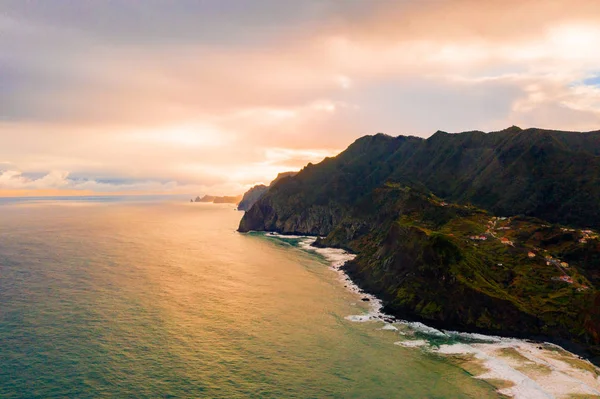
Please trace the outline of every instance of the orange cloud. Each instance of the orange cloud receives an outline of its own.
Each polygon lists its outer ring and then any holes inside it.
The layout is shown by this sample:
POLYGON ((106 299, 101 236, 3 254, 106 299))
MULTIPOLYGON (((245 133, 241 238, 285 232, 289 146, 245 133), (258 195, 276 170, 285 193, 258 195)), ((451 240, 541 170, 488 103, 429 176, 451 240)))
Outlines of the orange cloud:
MULTIPOLYGON (((247 43, 231 32, 237 24, 222 25, 222 40, 203 37, 203 32, 177 30, 179 24, 190 23, 185 12, 164 14, 165 33, 176 32, 165 41, 148 40, 141 34, 116 40, 110 31, 78 25, 77 36, 67 25, 0 14, 0 25, 6 38, 0 38, 0 54, 8 54, 7 82, 0 77, 0 87, 10 88, 0 93, 0 160, 6 160, 14 170, 46 176, 53 170, 67 171, 74 180, 100 182, 87 190, 169 191, 208 190, 218 194, 236 194, 255 181, 269 182, 277 173, 335 153, 361 135, 383 131, 392 134, 416 134, 425 136, 438 129, 454 131, 474 129, 492 130, 515 124, 563 129, 594 130, 600 122, 600 93, 598 87, 580 83, 598 73, 600 37, 600 3, 596 1, 497 1, 456 0, 408 2, 375 1, 352 6, 340 3, 304 14, 288 15, 284 10, 302 8, 304 3, 278 3, 289 22, 270 21, 257 32, 240 22, 243 34, 262 38, 247 43), (136 184, 118 187, 102 182, 122 179, 136 184), (239 42, 225 43, 231 33, 239 42), (31 70, 39 74, 21 77, 31 70)), ((40 190, 54 189, 50 180, 36 183, 40 190)), ((152 24, 146 35, 161 27, 152 24)), ((0 190, 16 190, 5 185, 0 190)), ((62 190, 73 190, 67 183, 62 190)))

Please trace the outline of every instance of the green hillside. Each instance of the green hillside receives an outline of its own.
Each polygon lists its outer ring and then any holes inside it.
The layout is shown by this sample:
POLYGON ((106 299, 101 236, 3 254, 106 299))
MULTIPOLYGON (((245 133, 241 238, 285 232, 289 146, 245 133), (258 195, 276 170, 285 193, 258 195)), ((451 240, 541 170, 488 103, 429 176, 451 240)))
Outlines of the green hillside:
POLYGON ((356 259, 346 265, 347 272, 365 289, 381 296, 388 312, 403 318, 422 321, 440 328, 528 337, 543 337, 582 345, 594 356, 600 355, 600 297, 596 287, 600 286, 600 245, 597 234, 588 228, 600 228, 600 133, 571 133, 512 127, 506 130, 492 133, 472 132, 453 134, 438 132, 428 139, 402 136, 396 138, 380 134, 362 137, 336 157, 326 159, 316 165, 309 164, 295 176, 273 185, 245 214, 240 223, 240 231, 261 230, 322 236, 316 244, 345 248, 358 254, 356 259))

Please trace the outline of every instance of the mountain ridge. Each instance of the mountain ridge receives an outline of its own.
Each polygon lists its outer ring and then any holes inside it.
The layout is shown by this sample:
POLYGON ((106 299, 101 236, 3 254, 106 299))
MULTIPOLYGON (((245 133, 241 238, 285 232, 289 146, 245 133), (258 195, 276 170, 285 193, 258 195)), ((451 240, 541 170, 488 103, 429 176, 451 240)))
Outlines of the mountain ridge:
MULTIPOLYGON (((293 182, 286 182, 288 190, 299 191, 304 184, 312 185, 317 192, 308 199, 308 203, 327 203, 329 197, 346 204, 362 196, 359 191, 367 192, 389 180, 421 186, 441 197, 460 203, 471 203, 500 215, 526 214, 554 222, 589 227, 600 227, 600 215, 587 205, 600 202, 600 132, 583 133, 581 137, 574 133, 535 129, 519 130, 515 127, 492 133, 472 132, 453 134, 439 132, 427 139, 410 136, 393 137, 381 134, 359 138, 337 157, 324 159, 318 166, 320 176, 312 176, 315 165, 308 164, 293 182)), ((275 191, 265 197, 274 197, 275 191)))
POLYGON ((600 296, 594 284, 600 284, 600 242, 582 244, 555 226, 548 230, 542 226, 572 225, 583 229, 600 227, 600 217, 595 207, 600 201, 600 132, 577 133, 513 127, 497 132, 485 133, 477 131, 454 134, 439 131, 427 139, 410 136, 394 137, 382 134, 361 137, 336 157, 326 158, 317 165, 309 164, 296 175, 270 188, 245 214, 240 223, 239 232, 254 230, 321 236, 315 244, 345 248, 359 255, 346 265, 348 273, 360 286, 381 296, 392 314, 457 329, 520 336, 546 336, 583 345, 591 356, 600 356, 600 315, 588 304, 600 301, 600 296), (546 276, 542 280, 521 267, 531 263, 522 253, 494 240, 495 245, 472 245, 469 234, 475 234, 493 219, 483 214, 528 221, 517 225, 529 233, 510 238, 528 247, 534 242, 575 264, 571 270, 588 288, 581 292, 554 283, 553 269, 544 263, 531 267, 546 276), (558 290, 566 308, 546 295, 555 295, 552 290, 558 290), (536 243, 537 238, 546 236, 561 245, 536 243), (452 229, 466 226, 460 240, 452 229), (477 271, 478 279, 470 280, 470 267, 477 271), (446 298, 446 303, 436 300, 437 295, 446 298), (533 282, 514 280, 514 275, 533 282))

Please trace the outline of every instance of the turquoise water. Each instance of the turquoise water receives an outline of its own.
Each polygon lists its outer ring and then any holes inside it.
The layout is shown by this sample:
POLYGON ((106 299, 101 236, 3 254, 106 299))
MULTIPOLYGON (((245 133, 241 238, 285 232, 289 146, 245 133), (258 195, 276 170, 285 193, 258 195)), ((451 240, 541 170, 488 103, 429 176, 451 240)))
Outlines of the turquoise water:
POLYGON ((235 232, 241 214, 230 205, 88 200, 71 201, 15 201, 0 203, 0 398, 233 398, 240 397, 273 398, 487 398, 498 397, 486 382, 472 378, 464 371, 433 354, 392 344, 398 340, 397 332, 380 330, 382 322, 354 323, 343 318, 366 310, 358 297, 345 289, 324 259, 280 240, 258 235, 243 235, 235 232))

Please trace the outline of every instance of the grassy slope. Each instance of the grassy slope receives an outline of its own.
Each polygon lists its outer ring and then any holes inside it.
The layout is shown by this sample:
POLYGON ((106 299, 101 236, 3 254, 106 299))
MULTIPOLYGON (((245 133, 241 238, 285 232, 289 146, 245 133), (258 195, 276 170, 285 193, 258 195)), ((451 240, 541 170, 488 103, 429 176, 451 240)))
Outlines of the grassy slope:
MULTIPOLYGON (((441 327, 519 336, 546 336, 581 343, 594 342, 598 329, 592 325, 594 300, 597 296, 597 276, 582 254, 590 254, 589 245, 597 245, 598 241, 591 238, 585 245, 578 240, 585 234, 578 230, 570 232, 536 219, 519 217, 500 220, 477 208, 442 203, 438 198, 394 185, 389 185, 377 191, 369 202, 388 216, 381 219, 383 224, 373 219, 368 233, 356 235, 346 246, 360 254, 347 270, 364 288, 383 296, 389 311, 401 317, 416 318, 441 327), (569 267, 562 270, 553 264, 547 264, 547 256, 555 261, 569 259, 569 267), (555 279, 565 273, 573 279, 573 285, 555 279), (484 241, 470 239, 476 235, 485 235, 489 238, 484 241), (504 244, 499 240, 504 236, 514 245, 504 244), (534 258, 529 257, 529 252, 536 253, 534 258)), ((346 240, 353 221, 346 221, 323 241, 324 245, 339 245, 346 240)), ((369 210, 362 209, 361 214, 369 214, 369 210)))

